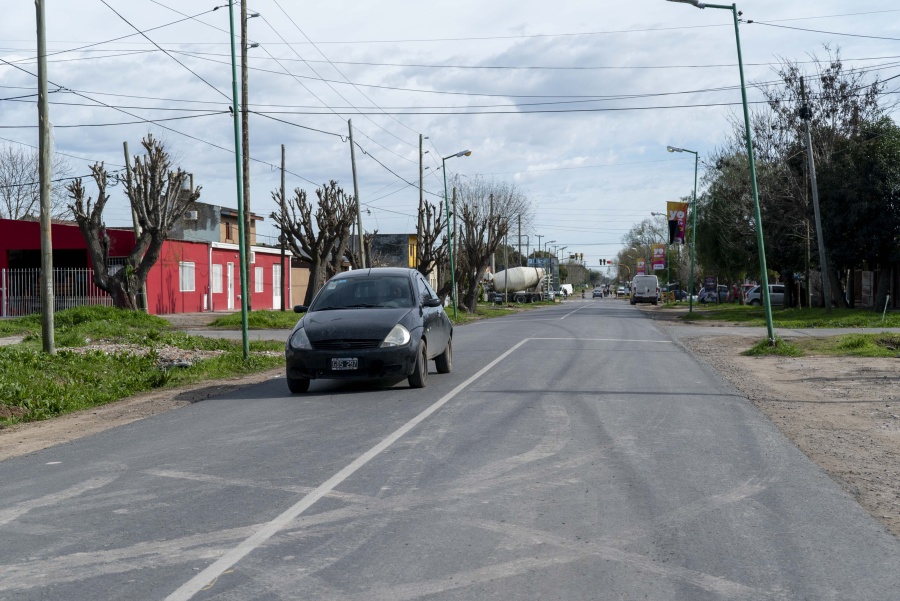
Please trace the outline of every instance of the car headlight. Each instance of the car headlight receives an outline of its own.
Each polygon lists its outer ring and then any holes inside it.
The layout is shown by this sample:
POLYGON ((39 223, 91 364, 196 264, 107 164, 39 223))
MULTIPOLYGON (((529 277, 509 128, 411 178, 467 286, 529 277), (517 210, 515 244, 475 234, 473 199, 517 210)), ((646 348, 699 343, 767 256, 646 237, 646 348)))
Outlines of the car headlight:
POLYGON ((404 326, 397 324, 386 337, 380 346, 383 348, 388 347, 404 346, 408 344, 410 340, 410 333, 404 326))
POLYGON ((312 347, 310 342, 305 332, 305 329, 301 327, 296 330, 291 336, 289 342, 292 348, 299 349, 311 349, 312 347))

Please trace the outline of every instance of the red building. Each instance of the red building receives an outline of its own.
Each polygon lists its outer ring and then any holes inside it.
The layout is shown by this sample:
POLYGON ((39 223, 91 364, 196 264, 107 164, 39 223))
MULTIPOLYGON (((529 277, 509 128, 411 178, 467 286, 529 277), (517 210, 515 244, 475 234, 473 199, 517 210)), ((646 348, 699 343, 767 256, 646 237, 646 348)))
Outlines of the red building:
MULTIPOLYGON (((167 240, 163 246, 159 260, 150 271, 146 287, 149 313, 156 314, 208 311, 233 311, 240 306, 240 267, 238 245, 213 241, 167 240)), ((0 315, 7 316, 34 312, 35 300, 41 296, 35 282, 41 266, 40 226, 38 222, 0 219, 0 315)), ((88 288, 93 288, 91 266, 85 242, 76 224, 68 223, 53 223, 51 231, 56 289, 57 308, 94 303, 109 304, 101 291, 84 292, 88 288)), ((251 263, 248 281, 253 309, 281 309, 281 295, 286 295, 285 304, 290 307, 290 252, 286 259, 286 277, 282 277, 280 249, 250 246, 251 263)), ((133 230, 111 228, 107 232, 111 240, 110 267, 123 263, 134 244, 133 230)))

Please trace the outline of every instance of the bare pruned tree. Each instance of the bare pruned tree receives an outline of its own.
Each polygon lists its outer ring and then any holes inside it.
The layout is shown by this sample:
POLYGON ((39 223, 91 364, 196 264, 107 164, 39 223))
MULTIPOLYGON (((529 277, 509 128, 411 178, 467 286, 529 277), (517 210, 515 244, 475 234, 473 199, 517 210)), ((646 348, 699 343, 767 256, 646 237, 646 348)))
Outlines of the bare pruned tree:
POLYGON ((322 287, 334 265, 333 260, 345 251, 350 229, 355 217, 355 206, 350 195, 346 194, 332 179, 330 183, 316 190, 318 204, 313 223, 312 206, 305 191, 298 188, 294 189, 294 196, 283 202, 280 190, 272 192, 273 199, 280 206, 284 205, 284 219, 280 213, 272 212, 271 217, 275 223, 286 236, 286 242, 295 255, 309 257, 311 265, 310 280, 304 303, 308 305, 317 291, 322 287), (338 248, 338 241, 343 238, 344 249, 338 248))
POLYGON ((190 175, 180 168, 172 171, 170 158, 162 143, 149 134, 141 142, 147 154, 134 157, 134 164, 126 184, 126 194, 137 216, 141 231, 131 252, 127 255, 125 266, 115 271, 108 265, 110 241, 103 219, 103 212, 109 199, 106 191, 110 178, 102 162, 90 167, 98 191, 96 203, 87 194, 80 177, 66 187, 73 202, 70 206, 86 243, 94 274, 95 284, 111 296, 116 307, 137 309, 137 293, 145 284, 150 270, 158 261, 163 244, 175 223, 200 195, 200 187, 192 191, 184 189, 190 175))
MULTIPOLYGON (((0 147, 0 218, 15 219, 38 219, 40 211, 39 162, 38 151, 5 145, 0 147)), ((52 169, 54 181, 51 186, 51 218, 58 219, 65 217, 68 213, 66 187, 62 181, 57 181, 67 177, 71 172, 71 167, 65 158, 54 154, 52 169)))
POLYGON ((510 227, 520 214, 527 223, 531 207, 529 199, 512 184, 476 177, 464 181, 457 177, 454 183, 457 193, 457 212, 460 224, 459 240, 455 247, 455 268, 457 280, 464 284, 463 308, 471 312, 476 311, 479 287, 490 264, 490 258, 510 231, 510 227))
POLYGON ((448 242, 445 231, 447 221, 444 213, 440 207, 427 201, 423 205, 420 220, 422 224, 421 236, 417 241, 417 270, 427 278, 430 273, 447 261, 449 248, 448 242))

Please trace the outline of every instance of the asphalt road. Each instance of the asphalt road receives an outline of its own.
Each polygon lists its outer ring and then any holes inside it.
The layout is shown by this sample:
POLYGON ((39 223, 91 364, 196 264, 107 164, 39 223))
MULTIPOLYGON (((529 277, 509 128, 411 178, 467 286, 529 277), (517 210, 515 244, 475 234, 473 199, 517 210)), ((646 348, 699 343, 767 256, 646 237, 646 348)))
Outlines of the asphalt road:
POLYGON ((640 310, 614 299, 590 299, 457 328, 453 374, 439 375, 432 369, 426 390, 410 390, 404 381, 365 385, 314 381, 308 394, 290 397, 281 378, 0 464, 0 599, 314 599, 318 600, 731 599, 887 600, 900 598, 900 544, 736 392, 664 334, 640 310))

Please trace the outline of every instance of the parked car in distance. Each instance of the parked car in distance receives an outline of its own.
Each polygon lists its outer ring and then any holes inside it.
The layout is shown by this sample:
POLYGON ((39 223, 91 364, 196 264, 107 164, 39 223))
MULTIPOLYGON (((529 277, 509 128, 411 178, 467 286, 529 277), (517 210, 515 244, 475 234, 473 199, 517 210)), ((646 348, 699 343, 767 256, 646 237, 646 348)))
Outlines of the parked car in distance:
POLYGON ((594 288, 592 292, 592 298, 603 297, 603 290, 600 288, 594 288))
POLYGON ((631 289, 632 289, 630 304, 634 305, 638 303, 651 303, 657 306, 660 296, 660 291, 658 277, 654 275, 636 275, 632 281, 631 289))
POLYGON ((312 379, 363 379, 396 376, 407 377, 411 388, 426 387, 429 361, 434 359, 438 373, 449 373, 452 368, 452 324, 444 311, 439 297, 417 270, 400 268, 371 268, 340 273, 331 278, 316 295, 308 307, 301 305, 293 307, 296 313, 305 313, 293 329, 286 345, 286 372, 288 388, 293 393, 306 392, 312 379))
MULTIPOLYGON (((784 298, 785 288, 783 284, 770 284, 769 287, 770 303, 774 306, 782 306, 784 303, 784 298)), ((746 302, 748 305, 759 306, 762 304, 762 293, 761 286, 756 285, 747 293, 746 302)))
POLYGON ((624 286, 618 286, 616 293, 617 297, 619 296, 623 296, 626 294, 626 290, 624 286))
POLYGON ((717 288, 718 295, 711 291, 704 288, 699 291, 698 298, 699 302, 704 303, 727 303, 729 292, 729 287, 726 285, 718 285, 717 288))

